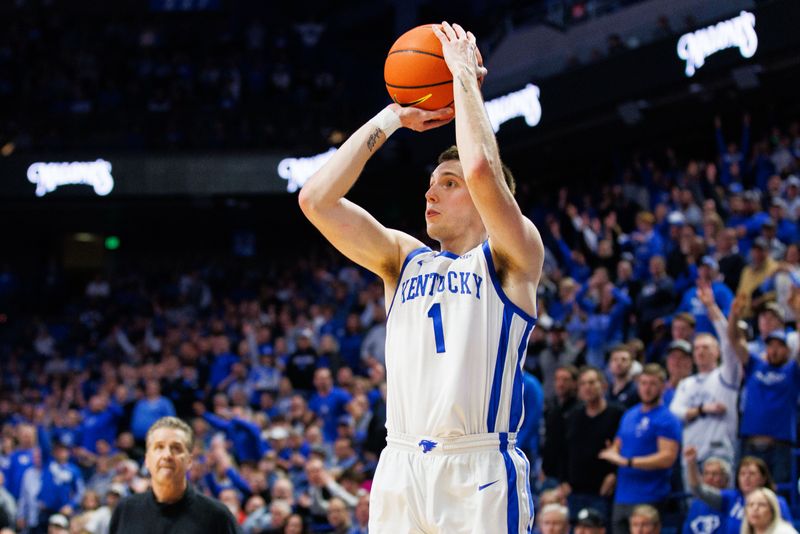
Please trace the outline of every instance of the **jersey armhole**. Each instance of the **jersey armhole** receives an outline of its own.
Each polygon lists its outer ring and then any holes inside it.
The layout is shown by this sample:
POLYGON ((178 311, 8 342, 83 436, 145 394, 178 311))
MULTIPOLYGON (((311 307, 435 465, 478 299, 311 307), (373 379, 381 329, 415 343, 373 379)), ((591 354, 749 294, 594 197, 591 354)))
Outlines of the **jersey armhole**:
POLYGON ((517 305, 511 301, 502 288, 497 272, 495 268, 488 239, 482 243, 483 252, 487 263, 487 268, 494 288, 502 302, 518 315, 531 324, 536 325, 537 318, 530 315, 517 305))
POLYGON ((397 292, 400 287, 404 272, 406 267, 411 260, 415 257, 423 253, 430 252, 432 250, 428 247, 420 247, 409 252, 404 261, 401 267, 400 273, 399 273, 396 287, 393 294, 391 303, 386 315, 387 322, 392 309, 396 296, 397 292))

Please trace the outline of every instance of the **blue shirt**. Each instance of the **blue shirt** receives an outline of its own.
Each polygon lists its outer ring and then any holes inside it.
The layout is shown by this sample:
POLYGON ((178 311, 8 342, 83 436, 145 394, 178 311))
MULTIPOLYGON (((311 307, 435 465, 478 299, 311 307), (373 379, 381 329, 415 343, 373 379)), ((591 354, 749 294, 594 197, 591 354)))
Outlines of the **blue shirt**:
POLYGON ((144 440, 147 432, 152 425, 160 418, 166 416, 175 416, 176 414, 173 404, 170 400, 163 396, 154 400, 142 399, 136 402, 133 410, 131 422, 131 429, 133 434, 136 439, 144 440))
MULTIPOLYGON (((658 438, 664 438, 680 443, 682 429, 680 421, 670 412, 668 407, 662 404, 647 412, 642 412, 642 404, 638 404, 624 413, 617 435, 621 442, 620 454, 626 458, 651 455, 658 451, 658 438)), ((618 470, 618 478, 615 502, 622 504, 631 504, 654 503, 664 499, 670 494, 670 478, 672 469, 646 470, 621 466, 618 470)))
POLYGON ((337 434, 338 417, 346 414, 345 407, 351 399, 350 394, 340 388, 334 387, 327 395, 323 396, 316 392, 309 401, 309 408, 316 414, 323 419, 324 424, 323 429, 323 433, 325 441, 332 442, 336 440, 337 434))
POLYGON ((216 389, 219 383, 223 381, 229 374, 234 363, 240 361, 239 357, 229 352, 218 354, 215 358, 214 358, 210 366, 209 381, 213 389, 216 389))
POLYGON ((800 367, 794 358, 781 366, 773 366, 756 356, 751 355, 747 364, 744 368, 745 376, 742 391, 743 412, 739 432, 744 436, 764 435, 786 442, 794 442, 796 438, 796 401, 800 387, 800 367), (769 413, 769 418, 763 415, 769 413))
POLYGON ((77 508, 84 489, 82 476, 77 466, 69 462, 61 464, 54 460, 47 463, 46 468, 42 470, 42 484, 38 499, 46 509, 58 510, 67 505, 77 508))
POLYGON ((261 439, 260 430, 257 425, 249 421, 235 417, 230 420, 227 420, 207 412, 203 414, 203 418, 212 426, 217 429, 224 431, 227 438, 232 442, 236 457, 240 462, 247 461, 258 461, 269 448, 267 444, 261 439))
POLYGON ((23 449, 21 450, 16 450, 10 455, 8 473, 6 481, 6 487, 15 499, 19 498, 21 489, 22 479, 25 471, 32 465, 33 461, 32 457, 33 449, 23 449))
POLYGON ((682 534, 715 534, 722 531, 723 517, 721 512, 713 508, 701 500, 696 498, 692 502, 682 529, 682 534))
MULTIPOLYGON (((724 528, 723 532, 726 534, 740 534, 741 524, 743 517, 745 508, 744 503, 745 500, 743 494, 737 489, 726 489, 721 491, 724 528)), ((782 518, 790 523, 794 522, 785 499, 778 494, 778 500, 781 511, 782 518)))
MULTIPOLYGON (((539 432, 543 411, 544 399, 544 395, 542 387, 537 378, 533 375, 527 372, 523 372, 523 395, 524 417, 523 422, 517 437, 517 443, 520 448, 527 453, 537 454, 539 446, 539 432)), ((530 462, 535 459, 529 458, 530 462)))
MULTIPOLYGON (((696 321, 696 333, 709 333, 716 336, 715 330, 711 321, 708 317, 706 309, 697 296, 697 286, 690 288, 685 292, 675 313, 684 312, 688 312, 692 314, 696 321)), ((714 297, 716 303, 724 315, 727 316, 734 296, 732 292, 723 282, 716 281, 712 283, 712 290, 714 297)))
POLYGON ((81 446, 92 452, 97 453, 96 443, 100 440, 103 440, 112 445, 117 437, 117 419, 123 415, 123 409, 118 405, 112 402, 105 411, 97 412, 93 412, 87 409, 83 411, 83 422, 79 433, 81 446))

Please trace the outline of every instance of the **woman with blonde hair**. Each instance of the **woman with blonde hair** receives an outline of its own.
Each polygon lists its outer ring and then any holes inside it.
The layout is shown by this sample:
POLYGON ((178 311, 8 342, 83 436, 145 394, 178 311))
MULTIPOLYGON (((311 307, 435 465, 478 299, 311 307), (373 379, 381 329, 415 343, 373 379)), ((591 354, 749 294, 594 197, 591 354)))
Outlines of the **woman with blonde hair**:
POLYGON ((744 517, 741 524, 740 534, 797 534, 797 530, 789 522, 782 518, 781 511, 777 496, 772 490, 766 487, 761 487, 750 492, 746 497, 744 517))

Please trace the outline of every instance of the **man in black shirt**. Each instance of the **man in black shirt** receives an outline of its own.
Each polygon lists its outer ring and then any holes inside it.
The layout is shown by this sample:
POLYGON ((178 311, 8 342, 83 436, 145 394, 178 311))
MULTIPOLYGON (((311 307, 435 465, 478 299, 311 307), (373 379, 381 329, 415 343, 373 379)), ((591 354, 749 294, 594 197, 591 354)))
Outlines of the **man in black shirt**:
POLYGON ((606 401, 607 381, 602 371, 593 367, 583 367, 578 375, 578 398, 582 403, 568 414, 566 420, 566 480, 562 487, 569 496, 569 507, 573 515, 586 506, 598 511, 604 518, 604 522, 608 522, 610 507, 610 498, 613 493, 616 480, 616 470, 614 466, 598 457, 599 452, 606 448, 607 444, 614 440, 624 409, 615 403, 606 401))
POLYGON ((557 368, 555 372, 555 395, 546 400, 544 410, 545 432, 545 438, 542 450, 542 470, 546 478, 560 481, 564 479, 565 465, 564 455, 566 434, 565 433, 565 422, 566 416, 576 403, 576 381, 578 374, 578 369, 571 365, 564 365, 557 368))
POLYGON ((145 464, 151 475, 151 489, 146 492, 123 499, 115 509, 110 524, 109 534, 236 534, 240 532, 232 515, 222 503, 201 494, 188 484, 186 475, 192 464, 191 454, 194 438, 191 428, 181 420, 174 417, 163 417, 154 423, 147 433, 145 464))

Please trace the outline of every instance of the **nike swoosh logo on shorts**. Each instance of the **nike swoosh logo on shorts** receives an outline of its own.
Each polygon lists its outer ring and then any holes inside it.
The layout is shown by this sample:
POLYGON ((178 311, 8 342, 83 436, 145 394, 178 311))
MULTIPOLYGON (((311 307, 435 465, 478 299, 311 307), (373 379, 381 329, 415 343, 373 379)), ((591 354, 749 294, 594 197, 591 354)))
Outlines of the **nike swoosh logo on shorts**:
POLYGON ((494 484, 498 482, 500 480, 495 480, 495 481, 482 485, 481 484, 478 488, 478 491, 481 491, 494 484))

